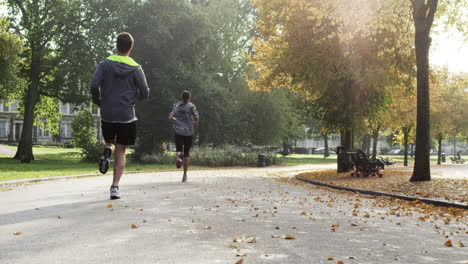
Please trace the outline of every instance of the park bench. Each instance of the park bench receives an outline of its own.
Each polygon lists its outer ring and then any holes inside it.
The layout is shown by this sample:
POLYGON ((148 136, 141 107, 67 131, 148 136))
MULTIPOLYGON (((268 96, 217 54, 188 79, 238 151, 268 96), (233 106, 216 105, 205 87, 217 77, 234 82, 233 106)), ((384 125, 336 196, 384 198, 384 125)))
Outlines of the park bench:
POLYGON ((465 160, 461 158, 457 157, 456 158, 452 157, 450 157, 450 158, 452 162, 452 164, 464 164, 465 160))
POLYGON ((382 177, 382 174, 378 172, 386 167, 385 166, 385 165, 382 161, 378 160, 372 160, 366 155, 364 151, 358 149, 353 152, 348 152, 355 167, 355 171, 351 173, 351 176, 361 177, 368 177, 369 175, 382 177))

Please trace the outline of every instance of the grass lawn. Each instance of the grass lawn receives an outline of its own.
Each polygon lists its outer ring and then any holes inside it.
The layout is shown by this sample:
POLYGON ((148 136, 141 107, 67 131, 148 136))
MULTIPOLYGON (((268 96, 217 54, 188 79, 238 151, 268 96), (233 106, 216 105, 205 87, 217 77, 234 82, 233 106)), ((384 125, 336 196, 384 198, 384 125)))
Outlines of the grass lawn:
MULTIPOLYGON (((97 163, 89 162, 82 162, 79 157, 80 149, 74 148, 65 148, 53 146, 42 146, 38 145, 33 147, 33 152, 36 159, 30 163, 21 163, 15 160, 0 155, 0 181, 31 178, 86 174, 99 173, 97 167, 97 163)), ((317 164, 336 163, 336 154, 324 159, 322 155, 308 155, 295 154, 286 156, 283 160, 283 165, 317 164)), ((175 169, 173 164, 161 165, 136 163, 127 158, 127 164, 126 171, 139 171, 160 170, 175 169)), ((8 147, 15 151, 17 146, 10 145, 8 147)), ((110 167, 110 172, 113 170, 110 167)))
POLYGON ((282 166, 283 165, 291 165, 312 164, 327 164, 336 163, 336 159, 337 157, 336 155, 332 155, 326 158, 324 158, 323 154, 310 154, 312 155, 304 154, 292 154, 283 158, 282 166))
MULTIPOLYGON (((75 148, 65 148, 50 146, 33 146, 33 152, 36 159, 30 163, 20 163, 19 161, 9 158, 0 156, 0 181, 18 179, 58 176, 98 173, 97 163, 81 162, 79 156, 80 150, 75 148)), ((126 171, 162 170, 175 168, 174 164, 159 165, 134 163, 128 158, 127 163, 126 171)), ((9 146, 12 150, 16 150, 16 146, 9 146)), ((110 167, 110 172, 113 170, 110 167)))
MULTIPOLYGON (((404 160, 404 156, 402 155, 381 155, 386 158, 388 157, 394 160, 397 164, 403 165, 404 160)), ((438 156, 436 155, 431 155, 430 158, 430 162, 432 163, 436 163, 438 158, 438 156)), ((450 156, 451 157, 453 157, 453 155, 446 155, 446 160, 445 164, 451 164, 450 156)), ((412 157, 408 155, 408 164, 411 165, 414 163, 414 158, 410 158, 412 157)), ((462 158, 466 160, 467 160, 468 156, 463 156, 462 154, 462 158)))

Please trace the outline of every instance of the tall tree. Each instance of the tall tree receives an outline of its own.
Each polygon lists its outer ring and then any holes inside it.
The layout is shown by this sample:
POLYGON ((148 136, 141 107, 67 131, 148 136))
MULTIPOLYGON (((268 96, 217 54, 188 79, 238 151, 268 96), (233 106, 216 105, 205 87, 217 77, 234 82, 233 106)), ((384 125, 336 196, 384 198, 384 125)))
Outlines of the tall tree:
MULTIPOLYGON (((255 0, 254 4, 262 15, 257 22, 260 37, 254 39, 253 53, 249 58, 256 71, 249 83, 251 89, 269 90, 274 87, 280 88, 285 87, 302 94, 306 98, 322 107, 323 116, 336 130, 341 131, 345 152, 351 151, 353 147, 353 130, 369 112, 375 111, 377 106, 381 105, 386 96, 386 88, 391 80, 389 72, 398 72, 406 69, 401 69, 395 54, 402 50, 411 50, 411 44, 406 37, 410 31, 411 21, 407 11, 409 3, 398 1, 355 1, 335 0, 331 1, 279 0, 255 0)), ((345 157, 343 167, 345 171, 351 168, 350 159, 345 157)))
POLYGON ((57 99, 67 102, 85 100, 87 96, 87 84, 98 58, 102 59, 112 47, 111 37, 123 26, 119 19, 122 14, 116 14, 116 10, 121 10, 127 1, 96 1, 88 0, 84 1, 74 0, 38 0, 32 1, 6 0, 9 11, 12 30, 22 37, 24 49, 23 58, 25 63, 22 69, 22 75, 27 81, 27 86, 19 92, 20 105, 23 118, 23 128, 18 148, 15 157, 23 162, 29 162, 34 159, 32 148, 32 129, 35 122, 39 123, 52 119, 44 117, 53 117, 57 120, 58 112, 57 99))
POLYGON ((22 48, 20 37, 8 31, 8 21, 0 16, 0 50, 2 51, 0 54, 0 98, 8 100, 17 97, 17 91, 20 91, 25 84, 24 80, 20 76, 20 67, 23 62, 20 56, 22 48))
POLYGON ((412 0, 413 8, 413 17, 415 28, 415 44, 417 72, 417 113, 416 136, 416 150, 414 168, 410 181, 428 181, 431 179, 430 168, 430 118, 429 73, 429 50, 431 43, 430 34, 438 4, 438 0, 412 0))

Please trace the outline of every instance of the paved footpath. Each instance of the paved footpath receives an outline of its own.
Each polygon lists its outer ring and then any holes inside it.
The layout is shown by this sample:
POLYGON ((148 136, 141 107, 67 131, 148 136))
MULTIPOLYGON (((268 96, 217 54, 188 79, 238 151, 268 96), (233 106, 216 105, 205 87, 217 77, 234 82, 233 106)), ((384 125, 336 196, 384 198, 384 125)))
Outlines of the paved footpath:
POLYGON ((300 166, 284 168, 207 170, 190 172, 188 183, 181 183, 181 172, 148 173, 125 175, 121 184, 122 200, 108 201, 108 192, 111 176, 50 181, 17 187, 10 191, 0 193, 0 264, 37 263, 184 263, 235 263, 243 259, 243 263, 338 263, 429 263, 468 263, 468 247, 460 247, 456 244, 461 241, 468 246, 466 217, 444 224, 448 217, 434 210, 432 218, 420 219, 426 215, 404 209, 401 204, 387 200, 383 202, 363 196, 292 183, 278 178, 292 176, 307 169, 327 168, 327 166, 300 166), (443 246, 448 238, 453 242, 453 247, 443 246), (284 239, 288 234, 296 239, 284 239), (139 228, 130 228, 133 223, 139 228))

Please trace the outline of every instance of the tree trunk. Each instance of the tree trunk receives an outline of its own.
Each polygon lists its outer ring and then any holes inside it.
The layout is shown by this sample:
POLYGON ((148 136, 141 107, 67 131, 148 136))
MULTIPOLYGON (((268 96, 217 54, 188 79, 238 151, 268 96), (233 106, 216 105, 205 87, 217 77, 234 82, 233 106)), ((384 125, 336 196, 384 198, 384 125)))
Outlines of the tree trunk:
POLYGON ((408 138, 409 136, 410 128, 403 128, 404 138, 404 166, 408 166, 408 138))
POLYGON ((341 132, 340 138, 341 136, 342 147, 344 147, 344 152, 341 154, 339 154, 337 159, 338 165, 338 172, 347 172, 353 169, 353 163, 351 162, 350 155, 347 153, 353 151, 354 147, 353 136, 353 130, 351 129, 346 129, 341 132))
POLYGON ((32 160, 34 160, 32 149, 32 131, 34 120, 34 115, 35 107, 37 103, 38 99, 38 87, 34 87, 34 83, 31 83, 26 93, 24 108, 23 128, 21 134, 21 136, 17 151, 13 159, 17 159, 24 163, 28 163, 32 160))
POLYGON ((453 147, 454 145, 453 152, 454 159, 457 159, 456 152, 456 139, 454 136, 454 142, 453 147))
POLYGON ((370 145, 370 139, 371 141, 369 133, 365 133, 362 138, 362 144, 361 148, 364 152, 369 153, 370 145))
POLYGON ((39 99, 40 67, 40 61, 37 56, 39 52, 34 50, 34 45, 32 45, 32 60, 28 76, 30 83, 26 92, 26 94, 23 100, 24 104, 24 108, 23 127, 20 140, 17 151, 13 159, 17 159, 24 163, 28 163, 32 160, 34 160, 34 156, 32 150, 32 140, 33 132, 32 134, 33 125, 35 117, 35 108, 39 99))
POLYGON ((440 165, 441 165, 441 161, 442 149, 442 142, 443 138, 442 134, 439 133, 438 138, 438 159, 437 164, 440 165))
POLYGON ((375 130, 373 130, 372 138, 373 142, 373 147, 372 156, 375 157, 376 157, 377 153, 377 147, 378 139, 380 128, 381 127, 379 124, 375 130))
POLYGON ((331 155, 329 155, 328 140, 328 135, 325 131, 325 133, 322 133, 322 135, 324 139, 324 146, 325 150, 324 154, 324 158, 326 158, 331 155))
POLYGON ((410 155, 412 159, 414 156, 414 144, 410 144, 410 155))
POLYGON ((427 181, 431 180, 430 167, 430 122, 429 79, 429 50, 431 42, 430 32, 434 16, 437 9, 438 0, 428 0, 426 5, 426 0, 413 0, 413 17, 416 31, 415 36, 416 61, 417 69, 417 115, 416 138, 416 153, 413 174, 410 181, 427 181))

